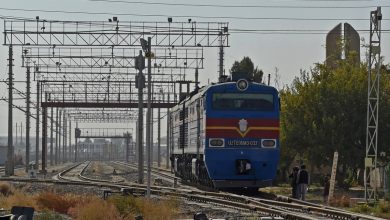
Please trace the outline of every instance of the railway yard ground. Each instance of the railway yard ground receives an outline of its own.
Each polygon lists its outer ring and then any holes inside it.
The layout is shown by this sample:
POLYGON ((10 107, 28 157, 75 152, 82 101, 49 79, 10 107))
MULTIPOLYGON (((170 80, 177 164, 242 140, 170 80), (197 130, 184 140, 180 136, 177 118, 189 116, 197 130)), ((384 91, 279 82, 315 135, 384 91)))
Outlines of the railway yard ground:
MULTIPOLYGON (((135 165, 122 162, 86 162, 77 164, 68 163, 56 166, 50 167, 45 178, 39 175, 37 179, 27 179, 23 168, 17 169, 14 177, 2 177, 0 184, 0 205, 4 214, 14 205, 34 207, 35 211, 34 219, 135 219, 141 215, 144 219, 194 219, 194 214, 205 213, 209 218, 218 219, 260 219, 264 217, 274 216, 283 219, 390 219, 390 204, 382 203, 372 208, 366 205, 351 204, 350 198, 362 195, 362 190, 344 191, 337 189, 335 199, 331 207, 323 206, 322 197, 322 187, 312 186, 308 192, 307 203, 287 199, 290 189, 288 185, 283 185, 276 187, 269 187, 261 189, 261 193, 254 195, 244 195, 221 192, 205 191, 185 185, 178 181, 176 188, 173 188, 174 178, 167 170, 154 168, 152 171, 150 200, 146 199, 146 185, 136 183, 138 173, 135 165), (277 199, 270 199, 270 195, 277 195, 277 199), (350 211, 363 213, 361 215, 350 211), (130 196, 122 196, 126 193, 130 196), (382 218, 372 217, 375 215, 382 218)), ((200 214, 198 219, 202 219, 200 214)))

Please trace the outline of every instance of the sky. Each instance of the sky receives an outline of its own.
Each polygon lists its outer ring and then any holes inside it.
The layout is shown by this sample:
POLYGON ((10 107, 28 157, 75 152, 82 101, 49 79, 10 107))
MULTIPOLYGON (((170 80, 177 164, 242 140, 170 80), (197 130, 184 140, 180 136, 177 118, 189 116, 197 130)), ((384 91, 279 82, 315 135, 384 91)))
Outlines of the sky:
MULTIPOLYGON (((105 21, 113 16, 117 16, 120 21, 167 21, 167 17, 171 17, 176 21, 187 21, 190 17, 193 21, 216 22, 229 22, 229 47, 225 49, 225 69, 227 73, 234 61, 240 60, 245 56, 249 56, 255 64, 267 74, 271 74, 271 84, 280 88, 291 83, 294 78, 300 76, 300 70, 309 70, 316 63, 324 62, 326 33, 339 23, 348 21, 359 33, 363 44, 367 44, 369 40, 370 11, 375 10, 377 6, 382 6, 383 19, 382 24, 382 55, 385 63, 390 63, 390 0, 335 0, 331 1, 321 0, 244 0, 240 1, 228 0, 203 0, 193 1, 153 0, 143 1, 127 0, 14 0, 12 1, 2 1, 0 8, 0 16, 11 16, 27 18, 34 18, 39 15, 41 19, 52 20, 105 21), (275 78, 275 72, 279 77, 275 78)), ((204 70, 200 70, 200 79, 202 85, 218 80, 218 48, 205 48, 204 70)), ((7 80, 7 59, 8 47, 0 46, 0 80, 7 80)), ((7 135, 7 103, 0 100, 0 135, 7 135)), ((21 68, 21 48, 17 48, 14 55, 15 63, 15 80, 23 80, 25 76, 25 70, 21 68)), ((25 122, 24 113, 14 109, 14 122, 25 122)), ((8 97, 6 86, 3 82, 0 86, 0 97, 8 97)), ((26 84, 18 83, 14 86, 24 92, 26 84)), ((361 47, 361 54, 364 61, 365 48, 361 47)), ((24 105, 24 101, 17 101, 20 105, 24 105)), ((31 131, 34 135, 34 122, 31 131)))

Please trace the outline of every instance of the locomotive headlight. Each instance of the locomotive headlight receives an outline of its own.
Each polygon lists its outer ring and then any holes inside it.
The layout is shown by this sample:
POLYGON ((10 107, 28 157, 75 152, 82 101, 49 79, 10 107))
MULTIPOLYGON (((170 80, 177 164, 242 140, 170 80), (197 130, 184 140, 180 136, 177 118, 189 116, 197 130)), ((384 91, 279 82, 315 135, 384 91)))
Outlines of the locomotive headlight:
POLYGON ((274 139, 263 139, 262 142, 262 147, 265 148, 275 148, 276 146, 276 140, 274 139))
POLYGON ((222 138, 210 138, 209 141, 209 146, 212 147, 224 147, 224 139, 222 138))
POLYGON ((241 80, 238 80, 236 84, 237 88, 241 91, 245 91, 247 89, 249 84, 247 80, 243 79, 239 79, 241 80))

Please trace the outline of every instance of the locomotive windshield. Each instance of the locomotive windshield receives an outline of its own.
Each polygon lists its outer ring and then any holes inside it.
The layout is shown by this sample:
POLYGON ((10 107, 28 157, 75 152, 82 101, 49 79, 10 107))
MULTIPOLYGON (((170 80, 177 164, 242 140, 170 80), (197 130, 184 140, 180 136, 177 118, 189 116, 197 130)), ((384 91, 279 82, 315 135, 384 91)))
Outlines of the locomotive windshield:
POLYGON ((274 111, 274 96, 271 94, 246 93, 245 93, 214 93, 212 96, 212 109, 217 110, 245 111, 274 111))

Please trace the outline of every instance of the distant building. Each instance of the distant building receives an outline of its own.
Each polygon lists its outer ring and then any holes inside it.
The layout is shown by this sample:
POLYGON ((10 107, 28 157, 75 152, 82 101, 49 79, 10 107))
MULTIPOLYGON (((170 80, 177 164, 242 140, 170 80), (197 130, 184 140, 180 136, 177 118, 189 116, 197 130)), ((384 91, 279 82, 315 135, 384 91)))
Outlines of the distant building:
POLYGON ((350 24, 346 23, 344 23, 344 31, 345 51, 345 57, 347 60, 350 56, 354 59, 354 63, 358 65, 360 65, 360 37, 358 33, 350 24))
POLYGON ((328 33, 326 37, 326 65, 332 68, 335 68, 342 57, 342 38, 341 31, 342 27, 341 23, 336 26, 330 31, 328 33))
POLYGON ((344 33, 342 36, 342 22, 337 25, 330 31, 328 33, 326 39, 326 65, 332 68, 336 68, 338 64, 343 58, 346 59, 353 58, 355 65, 360 65, 360 37, 357 31, 348 23, 344 23, 344 33))

